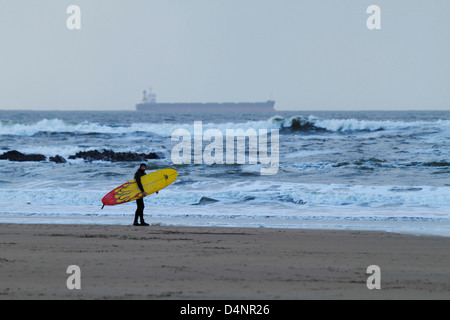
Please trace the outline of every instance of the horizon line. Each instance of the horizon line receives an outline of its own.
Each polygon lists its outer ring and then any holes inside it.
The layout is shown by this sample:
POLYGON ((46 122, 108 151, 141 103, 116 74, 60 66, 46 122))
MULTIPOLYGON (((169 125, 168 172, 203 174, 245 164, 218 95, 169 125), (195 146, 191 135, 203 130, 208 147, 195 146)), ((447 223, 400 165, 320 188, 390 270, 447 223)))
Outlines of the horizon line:
MULTIPOLYGON (((450 106, 446 109, 397 109, 390 109, 392 108, 384 109, 373 108, 367 109, 331 109, 327 108, 309 109, 275 109, 274 111, 254 112, 257 113, 282 112, 290 112, 303 111, 316 112, 320 111, 335 112, 349 111, 360 112, 364 111, 365 112, 383 111, 383 112, 414 111, 450 111, 450 106)), ((137 110, 133 108, 115 109, 108 109, 104 108, 98 109, 29 109, 25 108, 15 109, 4 109, 0 108, 0 111, 40 111, 44 112, 57 111, 63 112, 65 111, 70 112, 74 112, 78 111, 82 112, 91 111, 117 112, 128 112, 132 111, 137 112, 143 112, 137 110)), ((167 112, 180 113, 180 111, 169 111, 167 112)), ((159 110, 158 113, 162 113, 159 110)), ((214 111, 210 112, 214 114, 214 111)))

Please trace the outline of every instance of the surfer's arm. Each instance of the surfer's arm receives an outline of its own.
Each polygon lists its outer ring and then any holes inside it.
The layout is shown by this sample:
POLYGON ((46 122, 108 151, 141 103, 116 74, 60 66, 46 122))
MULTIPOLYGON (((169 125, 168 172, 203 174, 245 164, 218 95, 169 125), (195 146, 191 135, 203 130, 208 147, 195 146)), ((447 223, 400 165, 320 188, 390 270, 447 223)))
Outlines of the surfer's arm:
POLYGON ((144 189, 141 181, 141 177, 138 177, 136 180, 137 184, 139 188, 142 192, 146 192, 145 191, 144 189))
POLYGON ((145 193, 145 191, 141 181, 141 175, 137 174, 139 175, 136 175, 136 182, 138 186, 142 193, 145 193))

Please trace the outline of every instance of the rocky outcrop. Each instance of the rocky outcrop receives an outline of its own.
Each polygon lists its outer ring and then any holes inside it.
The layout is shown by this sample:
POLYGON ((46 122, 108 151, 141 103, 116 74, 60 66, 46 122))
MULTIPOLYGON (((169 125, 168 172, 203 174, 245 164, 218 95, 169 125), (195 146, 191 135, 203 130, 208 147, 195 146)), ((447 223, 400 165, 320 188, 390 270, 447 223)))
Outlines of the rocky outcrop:
POLYGON ((134 161, 145 161, 151 159, 160 159, 161 157, 156 153, 152 152, 148 154, 142 153, 120 152, 117 153, 111 150, 105 150, 101 152, 97 150, 92 150, 94 151, 79 152, 75 155, 69 156, 69 159, 74 159, 81 158, 89 162, 102 160, 101 161, 119 162, 134 161))
POLYGON ((8 151, 0 155, 0 159, 3 160, 17 161, 19 162, 32 161, 37 162, 46 160, 46 156, 39 154, 24 154, 15 150, 11 150, 13 151, 8 151))
POLYGON ((61 156, 57 155, 53 157, 48 158, 50 159, 48 160, 56 163, 65 163, 67 162, 65 158, 61 156))
MULTIPOLYGON (((121 152, 115 152, 111 150, 105 150, 101 152, 97 150, 92 150, 94 151, 79 152, 74 155, 69 156, 69 159, 83 159, 88 162, 97 161, 122 162, 137 162, 142 161, 142 162, 153 159, 159 159, 163 158, 159 154, 152 152, 147 154, 143 153, 121 152)), ((24 154, 15 150, 8 151, 0 155, 0 160, 19 161, 21 162, 26 161, 45 161, 47 160, 46 156, 39 154, 24 154)), ((49 161, 57 163, 66 163, 67 161, 64 157, 57 155, 55 156, 49 157, 49 161)))

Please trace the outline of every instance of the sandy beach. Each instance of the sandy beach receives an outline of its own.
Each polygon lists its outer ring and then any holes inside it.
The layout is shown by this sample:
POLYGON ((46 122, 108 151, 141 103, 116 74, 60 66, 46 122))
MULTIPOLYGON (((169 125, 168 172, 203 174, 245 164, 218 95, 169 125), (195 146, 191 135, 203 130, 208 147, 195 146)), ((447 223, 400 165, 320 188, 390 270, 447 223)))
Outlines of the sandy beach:
POLYGON ((450 299, 450 238, 417 236, 363 231, 328 231, 310 230, 195 227, 63 225, 0 224, 0 299, 271 299, 450 299), (369 290, 366 284, 368 277, 367 268, 372 265, 380 266, 381 290, 369 290), (70 265, 80 266, 81 290, 69 290, 66 282, 71 275, 66 272, 70 265))

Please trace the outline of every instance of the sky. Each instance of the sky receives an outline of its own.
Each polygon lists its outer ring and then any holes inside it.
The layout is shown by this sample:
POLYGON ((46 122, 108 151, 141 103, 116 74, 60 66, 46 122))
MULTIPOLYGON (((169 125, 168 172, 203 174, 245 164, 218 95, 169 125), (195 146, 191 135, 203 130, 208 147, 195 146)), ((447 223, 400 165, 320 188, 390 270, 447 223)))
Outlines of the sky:
POLYGON ((0 109, 63 110, 133 110, 142 97, 142 91, 151 87, 156 94, 158 102, 227 102, 276 100, 276 110, 450 110, 450 0, 161 0, 20 0, 0 0, 0 109), (366 11, 371 4, 380 7, 381 29, 370 30, 366 23, 370 16, 366 11), (81 29, 70 30, 67 26, 69 5, 79 5, 81 29))

